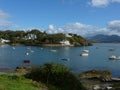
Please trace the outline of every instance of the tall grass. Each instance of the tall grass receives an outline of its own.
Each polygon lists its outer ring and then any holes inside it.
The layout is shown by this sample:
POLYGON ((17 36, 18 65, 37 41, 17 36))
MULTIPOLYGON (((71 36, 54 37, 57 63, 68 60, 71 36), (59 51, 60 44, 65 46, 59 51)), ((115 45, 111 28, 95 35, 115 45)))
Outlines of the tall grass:
POLYGON ((0 90, 42 90, 42 87, 41 89, 40 84, 38 83, 36 83, 40 85, 35 86, 37 85, 32 81, 32 80, 24 78, 25 77, 19 76, 12 76, 4 75, 0 75, 0 90))

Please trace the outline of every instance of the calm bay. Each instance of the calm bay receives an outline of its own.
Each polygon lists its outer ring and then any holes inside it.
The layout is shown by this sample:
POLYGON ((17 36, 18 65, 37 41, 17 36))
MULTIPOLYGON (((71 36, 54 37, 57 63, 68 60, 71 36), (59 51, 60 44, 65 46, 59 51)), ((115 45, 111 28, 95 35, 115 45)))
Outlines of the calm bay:
POLYGON ((97 43, 99 44, 95 44, 92 46, 85 47, 85 48, 89 50, 89 56, 83 57, 84 56, 80 56, 80 52, 82 51, 84 47, 44 47, 28 46, 12 46, 6 45, 0 46, 0 68, 11 68, 13 69, 17 67, 17 66, 26 65, 41 65, 47 62, 53 62, 65 64, 69 69, 75 73, 79 73, 85 71, 93 69, 100 70, 110 70, 112 73, 114 77, 120 77, 120 60, 108 60, 109 56, 114 55, 120 56, 120 44, 118 43, 97 43), (31 60, 32 62, 28 64, 23 63, 23 60, 31 60), (116 50, 114 51, 109 51, 110 48, 114 48, 116 50), (63 59, 69 59, 68 61, 63 59), (26 54, 27 53, 29 54, 26 54))

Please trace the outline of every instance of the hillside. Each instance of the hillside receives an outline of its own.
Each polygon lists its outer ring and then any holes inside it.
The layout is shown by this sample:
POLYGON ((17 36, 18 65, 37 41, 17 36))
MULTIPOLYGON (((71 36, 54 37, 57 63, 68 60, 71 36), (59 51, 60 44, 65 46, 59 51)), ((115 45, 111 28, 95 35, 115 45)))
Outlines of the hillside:
POLYGON ((120 42, 120 36, 116 35, 105 35, 100 34, 90 37, 88 37, 87 40, 91 42, 109 42, 107 43, 112 42, 120 42))

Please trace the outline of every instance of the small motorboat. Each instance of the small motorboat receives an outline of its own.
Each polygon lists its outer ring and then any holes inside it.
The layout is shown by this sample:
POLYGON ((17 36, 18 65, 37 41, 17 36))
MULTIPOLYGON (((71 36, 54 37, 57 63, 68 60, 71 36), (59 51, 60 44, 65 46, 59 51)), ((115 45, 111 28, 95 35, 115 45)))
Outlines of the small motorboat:
POLYGON ((113 55, 108 58, 111 60, 120 60, 120 56, 117 56, 113 55))
POLYGON ((30 63, 32 61, 30 60, 23 60, 23 63, 30 63))
POLYGON ((80 56, 88 56, 89 54, 89 50, 82 50, 82 53, 81 51, 80 56))
POLYGON ((117 57, 114 55, 113 55, 108 58, 111 60, 115 60, 117 57))
POLYGON ((69 58, 62 58, 61 60, 65 61, 69 61, 71 59, 69 58))
POLYGON ((89 53, 89 50, 85 50, 81 51, 84 52, 89 53))
POLYGON ((85 52, 83 52, 79 55, 82 56, 88 56, 89 54, 85 52))
POLYGON ((109 51, 115 51, 115 49, 114 48, 110 48, 109 51))
POLYGON ((29 55, 29 53, 27 52, 24 54, 29 55))
POLYGON ((53 49, 49 50, 52 52, 56 52, 58 50, 53 49))

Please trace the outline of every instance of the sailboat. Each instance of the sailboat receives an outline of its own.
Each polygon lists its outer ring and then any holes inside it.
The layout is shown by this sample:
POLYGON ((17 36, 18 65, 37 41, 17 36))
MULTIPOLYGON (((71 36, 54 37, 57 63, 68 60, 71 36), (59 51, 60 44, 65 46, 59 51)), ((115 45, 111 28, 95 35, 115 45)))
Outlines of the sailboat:
POLYGON ((88 56, 89 54, 89 50, 85 49, 85 43, 84 45, 84 49, 81 51, 80 56, 88 56))
POLYGON ((50 51, 52 52, 56 52, 57 50, 56 49, 52 49, 52 40, 51 43, 51 47, 50 51))

